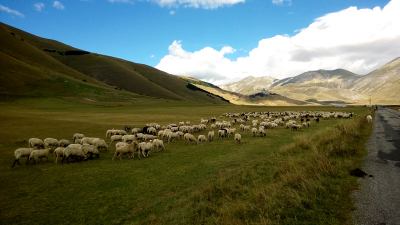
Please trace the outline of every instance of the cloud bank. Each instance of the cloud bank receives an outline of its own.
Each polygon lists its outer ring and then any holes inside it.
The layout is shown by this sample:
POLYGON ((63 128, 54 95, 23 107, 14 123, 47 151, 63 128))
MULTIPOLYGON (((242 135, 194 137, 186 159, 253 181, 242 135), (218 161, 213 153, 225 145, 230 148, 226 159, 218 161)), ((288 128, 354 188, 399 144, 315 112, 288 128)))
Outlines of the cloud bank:
POLYGON ((6 6, 0 4, 0 12, 2 12, 13 15, 13 16, 24 17, 24 16, 25 15, 20 12, 16 10, 10 8, 6 6))
POLYGON ((360 9, 352 7, 336 12, 330 13, 316 19, 307 27, 302 29, 296 34, 292 36, 284 35, 278 35, 260 40, 257 47, 251 50, 248 55, 232 60, 225 56, 235 51, 232 47, 226 46, 219 50, 209 47, 191 52, 184 49, 181 41, 174 41, 169 47, 169 53, 160 60, 157 68, 173 74, 182 75, 188 75, 219 84, 235 81, 250 75, 257 76, 271 75, 277 78, 283 78, 296 75, 309 70, 343 68, 357 73, 364 74, 382 65, 392 59, 400 56, 400 0, 392 0, 384 8, 376 7, 371 9, 367 8, 360 9))

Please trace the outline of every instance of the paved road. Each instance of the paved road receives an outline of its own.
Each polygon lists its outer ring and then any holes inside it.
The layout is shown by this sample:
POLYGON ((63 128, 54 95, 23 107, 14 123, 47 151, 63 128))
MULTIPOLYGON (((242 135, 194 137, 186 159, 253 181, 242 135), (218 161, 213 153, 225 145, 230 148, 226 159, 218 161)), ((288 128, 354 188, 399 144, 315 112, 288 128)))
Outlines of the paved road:
POLYGON ((354 195, 356 205, 356 209, 354 213, 354 220, 356 225, 400 225, 400 112, 386 108, 379 108, 374 119, 374 130, 367 144, 368 153, 362 169, 367 173, 373 175, 373 177, 360 178, 360 190, 355 192, 354 195))

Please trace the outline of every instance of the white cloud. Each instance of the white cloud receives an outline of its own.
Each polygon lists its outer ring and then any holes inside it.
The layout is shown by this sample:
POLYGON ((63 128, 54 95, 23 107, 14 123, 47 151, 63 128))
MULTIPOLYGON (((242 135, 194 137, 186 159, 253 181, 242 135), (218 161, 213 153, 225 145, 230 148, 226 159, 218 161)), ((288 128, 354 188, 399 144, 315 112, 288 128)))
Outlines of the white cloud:
POLYGON ((170 9, 169 14, 173 16, 174 15, 176 14, 176 11, 172 10, 171 11, 170 9))
POLYGON ((35 3, 34 6, 35 10, 39 12, 40 12, 45 8, 45 4, 41 2, 37 2, 39 3, 35 3))
POLYGON ((272 3, 275 5, 284 5, 286 4, 290 6, 292 4, 292 0, 272 0, 272 3))
POLYGON ((244 0, 149 0, 158 4, 163 7, 177 7, 181 6, 184 7, 197 8, 210 9, 214 9, 225 6, 231 6, 239 3, 243 3, 246 1, 244 0))
POLYGON ((6 6, 0 4, 0 12, 8 13, 9 14, 20 17, 25 17, 23 16, 25 15, 20 12, 16 10, 10 8, 6 6))
POLYGON ((219 84, 237 80, 249 75, 258 76, 270 75, 279 78, 283 78, 299 74, 310 70, 343 68, 357 73, 364 74, 380 66, 396 57, 400 57, 400 0, 392 0, 384 8, 376 7, 372 9, 360 9, 352 7, 336 12, 328 14, 314 20, 308 27, 301 29, 293 36, 283 35, 278 35, 260 40, 257 47, 249 51, 248 55, 232 60, 225 55, 232 53, 233 48, 228 47, 218 50, 208 47, 192 52, 183 49, 181 42, 175 41, 169 46, 169 54, 163 57, 156 67, 173 74, 194 76, 209 81, 213 81, 219 84))
POLYGON ((65 8, 65 6, 59 1, 54 1, 53 3, 53 7, 59 10, 64 10, 65 8))

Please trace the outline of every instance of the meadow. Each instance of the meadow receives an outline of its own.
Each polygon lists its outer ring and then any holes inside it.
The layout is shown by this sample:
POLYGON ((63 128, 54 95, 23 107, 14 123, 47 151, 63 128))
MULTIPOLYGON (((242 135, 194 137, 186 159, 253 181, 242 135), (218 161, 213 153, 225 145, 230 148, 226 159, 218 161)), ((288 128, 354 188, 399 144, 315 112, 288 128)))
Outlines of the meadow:
POLYGON ((350 176, 349 171, 359 166, 365 153, 364 144, 372 128, 364 119, 369 110, 364 107, 335 108, 331 107, 262 107, 223 105, 207 105, 184 102, 155 100, 143 102, 139 99, 128 104, 119 102, 80 102, 69 99, 36 98, 1 101, 0 109, 0 224, 351 224, 350 214, 353 206, 349 193, 357 187, 356 178, 350 176), (196 145, 188 145, 180 141, 166 144, 166 151, 152 154, 149 158, 140 160, 136 159, 111 160, 114 150, 113 146, 108 152, 102 152, 100 158, 83 162, 56 165, 51 156, 49 161, 33 165, 22 165, 11 169, 15 148, 27 146, 27 138, 34 137, 72 138, 72 134, 78 132, 91 136, 105 138, 106 129, 121 128, 126 125, 139 127, 149 122, 166 124, 189 120, 194 124, 200 122, 200 118, 217 117, 227 112, 280 111, 286 110, 301 111, 353 111, 357 116, 352 120, 324 120, 300 131, 292 131, 284 128, 268 129, 266 137, 252 137, 250 133, 242 134, 243 143, 237 145, 232 138, 196 145))

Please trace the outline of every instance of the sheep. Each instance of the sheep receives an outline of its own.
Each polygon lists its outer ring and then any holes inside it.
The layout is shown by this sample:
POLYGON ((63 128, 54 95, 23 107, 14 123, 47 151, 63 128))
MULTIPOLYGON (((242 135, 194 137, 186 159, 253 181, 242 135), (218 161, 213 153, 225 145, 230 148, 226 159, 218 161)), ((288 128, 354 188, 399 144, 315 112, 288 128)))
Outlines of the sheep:
POLYGON ((110 146, 113 142, 122 141, 122 137, 124 136, 121 135, 112 135, 110 138, 110 146))
POLYGON ((254 137, 255 136, 256 136, 258 132, 257 128, 253 127, 251 130, 251 131, 254 137))
MULTIPOLYGON (((116 149, 114 155, 112 159, 113 160, 116 158, 114 157, 119 157, 120 161, 122 159, 122 155, 128 154, 129 156, 130 154, 130 158, 134 158, 134 155, 135 151, 138 151, 138 143, 135 141, 133 141, 133 142, 129 144, 130 143, 120 142, 116 143, 115 148, 116 149)), ((140 154, 138 154, 139 156, 139 160, 140 158, 140 154)))
POLYGON ((198 137, 198 141, 199 143, 204 142, 208 141, 207 140, 206 136, 204 135, 199 135, 198 137))
POLYGON ((223 138, 227 136, 227 130, 225 129, 222 129, 218 130, 218 136, 219 138, 223 138))
POLYGON ((122 137, 122 141, 128 143, 130 143, 136 140, 136 136, 134 135, 123 135, 122 137))
POLYGON ((367 115, 366 118, 368 123, 372 123, 372 116, 371 115, 367 115))
POLYGON ((61 139, 59 142, 59 146, 61 147, 65 147, 69 145, 70 143, 70 141, 65 139, 61 139))
POLYGON ((35 164, 37 161, 43 159, 41 158, 46 158, 48 161, 49 152, 50 150, 51 149, 48 148, 44 149, 36 150, 36 149, 31 152, 29 157, 29 161, 33 159, 35 164))
POLYGON ((132 128, 131 132, 132 134, 136 134, 142 131, 141 130, 140 128, 132 128))
POLYGON ((100 154, 97 148, 93 145, 87 144, 83 144, 82 147, 82 149, 84 153, 87 157, 92 158, 94 156, 96 156, 96 158, 99 158, 100 154))
POLYGON ((73 135, 73 142, 76 143, 76 139, 81 139, 85 137, 85 135, 80 133, 76 133, 74 134, 73 135))
POLYGON ((139 151, 139 154, 142 153, 143 157, 148 157, 151 150, 152 150, 153 146, 152 142, 143 142, 139 143, 138 147, 139 151))
POLYGON ((154 139, 153 142, 152 140, 153 146, 157 151, 161 149, 161 150, 165 150, 164 144, 162 140, 158 139, 154 139))
POLYGON ((12 168, 17 164, 21 165, 20 164, 19 159, 22 158, 26 158, 26 165, 28 162, 28 160, 31 153, 34 149, 32 148, 19 148, 14 151, 14 153, 15 159, 12 165, 12 168))
POLYGON ((49 148, 53 149, 54 147, 54 149, 59 146, 59 141, 57 139, 51 138, 45 138, 44 140, 44 144, 45 148, 49 148))
POLYGON ((63 158, 64 156, 65 147, 57 147, 54 151, 53 153, 55 158, 55 163, 57 164, 59 158, 63 158))
POLYGON ((262 127, 259 127, 258 134, 261 136, 266 136, 266 132, 264 128, 265 127, 260 126, 262 127))
POLYGON ((147 134, 145 134, 143 138, 143 140, 147 141, 156 139, 157 137, 153 135, 147 134))
POLYGON ((107 152, 108 150, 108 146, 105 141, 106 140, 99 138, 95 138, 97 139, 93 140, 93 144, 97 150, 100 150, 98 151, 105 149, 107 152))
POLYGON ((241 142, 241 134, 237 133, 235 133, 234 138, 235 141, 240 144, 241 142))
POLYGON ((80 144, 71 144, 67 146, 64 151, 64 156, 62 160, 62 164, 64 161, 64 160, 68 160, 67 161, 72 158, 78 160, 86 160, 87 158, 86 154, 84 153, 82 149, 82 145, 80 144))
POLYGON ((150 134, 156 135, 157 130, 155 129, 157 128, 152 127, 148 127, 147 129, 147 133, 150 134))
POLYGON ((30 138, 28 141, 29 145, 28 147, 30 148, 43 149, 44 147, 44 143, 41 139, 37 138, 30 138))
POLYGON ((214 137, 214 131, 209 131, 207 137, 208 137, 208 141, 210 142, 213 141, 214 137))
POLYGON ((197 140, 192 134, 188 133, 187 132, 184 136, 185 143, 188 143, 195 142, 193 143, 197 144, 197 140))

